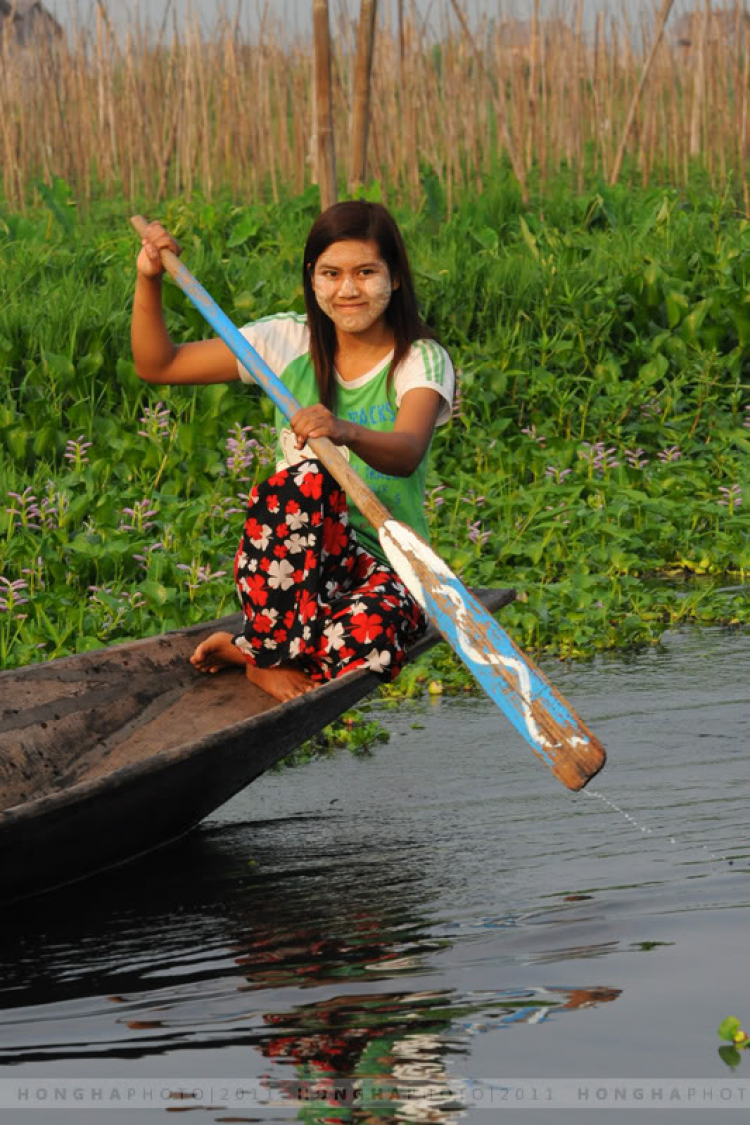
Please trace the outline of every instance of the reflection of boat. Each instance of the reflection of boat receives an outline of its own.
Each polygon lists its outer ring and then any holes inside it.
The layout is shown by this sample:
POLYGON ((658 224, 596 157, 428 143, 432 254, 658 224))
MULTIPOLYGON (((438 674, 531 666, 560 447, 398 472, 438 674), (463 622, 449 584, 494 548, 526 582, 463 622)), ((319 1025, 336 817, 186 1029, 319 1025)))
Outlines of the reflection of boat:
MULTIPOLYGON (((17 898, 79 879, 153 849, 181 835, 278 761, 372 691, 379 681, 372 672, 355 672, 282 706, 247 681, 240 670, 208 678, 196 672, 187 659, 200 637, 216 629, 239 632, 242 617, 236 616, 104 650, 76 655, 0 674, 0 898, 17 898)), ((492 612, 513 600, 513 590, 487 590, 478 595, 492 612)), ((432 628, 409 655, 416 656, 440 639, 432 628)))

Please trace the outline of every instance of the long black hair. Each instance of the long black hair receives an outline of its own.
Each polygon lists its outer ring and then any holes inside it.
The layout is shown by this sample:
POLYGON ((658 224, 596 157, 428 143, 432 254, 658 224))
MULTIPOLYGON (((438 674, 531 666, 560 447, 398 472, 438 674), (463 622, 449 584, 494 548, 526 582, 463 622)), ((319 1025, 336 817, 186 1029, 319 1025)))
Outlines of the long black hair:
POLYGON ((318 305, 313 288, 313 273, 317 259, 332 243, 345 240, 374 241, 389 270, 394 289, 385 314, 386 322, 394 334, 394 355, 388 377, 389 388, 394 374, 416 340, 437 338, 420 317, 408 257, 400 231, 393 217, 381 204, 358 200, 335 203, 317 218, 310 231, 305 245, 303 265, 303 282, 307 319, 310 331, 310 346, 321 403, 334 410, 336 395, 334 367, 336 347, 336 333, 334 324, 318 305))

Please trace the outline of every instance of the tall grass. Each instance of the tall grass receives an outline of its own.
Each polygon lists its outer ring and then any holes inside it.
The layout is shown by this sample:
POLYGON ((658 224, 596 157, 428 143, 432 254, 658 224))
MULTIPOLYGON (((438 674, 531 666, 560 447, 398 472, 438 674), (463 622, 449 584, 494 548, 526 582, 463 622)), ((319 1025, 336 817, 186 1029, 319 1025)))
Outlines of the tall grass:
MULTIPOLYGON (((12 209, 27 206, 36 184, 64 177, 82 205, 102 194, 152 200, 200 193, 210 199, 224 193, 236 200, 278 199, 299 192, 313 177, 312 43, 276 20, 270 5, 252 42, 234 17, 234 4, 219 11, 209 36, 195 24, 150 27, 145 14, 125 35, 116 33, 102 0, 88 24, 69 29, 65 37, 20 50, 6 34, 0 45, 0 160, 4 200, 12 209)), ((488 173, 508 157, 523 189, 530 180, 543 188, 565 167, 579 188, 594 178, 611 179, 629 109, 654 36, 654 20, 631 28, 618 4, 588 32, 587 0, 568 0, 555 20, 533 19, 527 44, 518 46, 517 26, 488 18, 473 27, 461 18, 461 3, 434 0, 426 26, 413 5, 382 5, 375 47, 368 176, 379 181, 390 199, 415 204, 421 197, 420 180, 428 169, 444 184, 447 207, 466 189, 480 189, 488 173)), ((669 27, 658 49, 629 134, 621 178, 627 182, 683 184, 698 167, 716 189, 730 180, 748 210, 747 150, 750 73, 743 2, 734 0, 735 19, 723 21, 724 35, 699 31, 691 48, 680 47, 669 27)), ((335 151, 347 154, 354 85, 355 31, 338 8, 332 35, 335 151)))

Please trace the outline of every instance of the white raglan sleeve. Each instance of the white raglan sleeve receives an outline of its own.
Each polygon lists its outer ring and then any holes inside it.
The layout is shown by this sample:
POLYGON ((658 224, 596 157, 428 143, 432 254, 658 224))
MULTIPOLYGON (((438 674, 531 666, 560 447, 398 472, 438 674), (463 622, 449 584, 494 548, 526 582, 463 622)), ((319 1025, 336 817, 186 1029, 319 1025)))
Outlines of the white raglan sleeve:
MULTIPOLYGON (((296 359, 307 352, 309 345, 309 334, 305 317, 294 313, 266 317, 241 327, 240 332, 276 375, 281 378, 287 367, 296 359)), ((255 383, 249 371, 238 361, 238 371, 241 380, 246 383, 255 383)))
POLYGON ((411 389, 424 387, 436 391, 443 399, 436 425, 443 425, 451 419, 455 382, 455 372, 450 358, 444 348, 435 341, 426 339, 417 341, 413 344, 407 356, 395 373, 394 382, 397 409, 400 405, 404 394, 411 389))

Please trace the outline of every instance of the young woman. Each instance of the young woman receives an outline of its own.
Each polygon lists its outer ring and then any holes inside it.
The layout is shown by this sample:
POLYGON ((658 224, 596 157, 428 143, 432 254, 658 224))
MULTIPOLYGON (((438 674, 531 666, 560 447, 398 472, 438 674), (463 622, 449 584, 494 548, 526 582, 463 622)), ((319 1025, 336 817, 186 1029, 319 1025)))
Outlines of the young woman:
MULTIPOLYGON (((287 314, 268 317, 243 328, 241 332, 302 404, 290 425, 277 410, 277 472, 251 491, 244 529, 235 562, 235 579, 244 614, 244 634, 215 633, 199 644, 191 660, 198 670, 213 673, 230 664, 244 664, 248 678, 282 702, 310 690, 318 684, 365 665, 389 680, 401 670, 406 647, 426 629, 424 614, 384 558, 375 533, 306 446, 307 439, 325 437, 335 443, 395 517, 427 537, 423 505, 427 455, 434 428, 450 418, 455 376, 448 355, 420 319, 407 255, 396 223, 383 206, 362 201, 346 201, 327 209, 313 224, 304 250, 303 275, 306 315, 287 314)), ((158 384, 205 384, 253 379, 220 339, 175 346, 168 335, 162 314, 160 249, 180 249, 161 224, 152 223, 137 260, 138 273, 132 318, 132 346, 137 373, 146 381, 158 384)))

